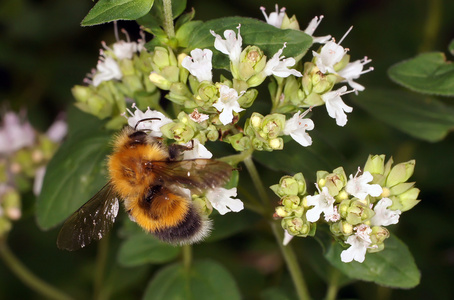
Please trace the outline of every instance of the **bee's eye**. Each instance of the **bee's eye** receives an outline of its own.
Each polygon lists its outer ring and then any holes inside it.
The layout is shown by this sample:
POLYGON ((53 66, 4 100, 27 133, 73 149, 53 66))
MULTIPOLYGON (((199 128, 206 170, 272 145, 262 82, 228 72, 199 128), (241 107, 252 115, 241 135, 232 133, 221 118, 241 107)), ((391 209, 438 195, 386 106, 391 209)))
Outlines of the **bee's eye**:
POLYGON ((135 144, 144 144, 147 135, 145 132, 141 131, 135 131, 135 132, 129 135, 129 137, 131 140, 130 142, 131 146, 135 144))

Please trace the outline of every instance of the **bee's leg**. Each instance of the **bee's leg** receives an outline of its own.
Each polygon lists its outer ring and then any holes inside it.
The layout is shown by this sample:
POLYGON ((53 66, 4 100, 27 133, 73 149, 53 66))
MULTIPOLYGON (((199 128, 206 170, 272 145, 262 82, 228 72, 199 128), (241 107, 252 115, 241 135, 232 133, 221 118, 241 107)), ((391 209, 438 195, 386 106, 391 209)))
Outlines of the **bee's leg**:
POLYGON ((194 146, 194 144, 193 140, 191 140, 190 145, 183 145, 173 144, 168 147, 169 156, 169 160, 173 161, 179 159, 183 152, 187 150, 192 150, 194 146))

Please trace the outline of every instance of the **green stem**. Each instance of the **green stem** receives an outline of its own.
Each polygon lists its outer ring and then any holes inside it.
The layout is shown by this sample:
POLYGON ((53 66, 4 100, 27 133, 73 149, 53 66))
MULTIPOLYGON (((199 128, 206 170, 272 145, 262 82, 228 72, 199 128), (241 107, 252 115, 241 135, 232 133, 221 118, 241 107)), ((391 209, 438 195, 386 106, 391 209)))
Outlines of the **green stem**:
POLYGON ((186 272, 189 272, 192 262, 192 246, 187 244, 182 246, 183 265, 186 272))
MULTIPOLYGON (((270 224, 285 261, 288 268, 300 300, 308 300, 310 297, 302 272, 300 268, 295 254, 291 246, 283 246, 282 242, 284 237, 284 234, 282 228, 279 223, 275 221, 271 221, 270 224)), ((252 159, 252 155, 245 158, 244 162, 253 182, 265 207, 265 212, 271 211, 272 209, 268 196, 262 181, 252 159)))
POLYGON ((246 158, 251 156, 253 152, 253 151, 252 147, 251 149, 241 152, 241 153, 223 157, 218 159, 218 160, 229 163, 230 164, 234 166, 235 166, 239 163, 245 160, 246 158))
POLYGON ((107 299, 106 295, 101 295, 102 288, 104 279, 106 265, 107 261, 109 246, 109 238, 108 234, 107 236, 100 240, 98 244, 95 274, 94 277, 94 299, 107 299))
POLYGON ((333 268, 332 267, 329 280, 329 284, 325 299, 326 300, 335 300, 339 289, 339 285, 340 273, 337 269, 333 268))
POLYGON ((280 83, 278 80, 278 85, 276 93, 273 100, 271 113, 274 113, 277 108, 278 108, 280 101, 281 96, 283 91, 284 84, 284 80, 286 79, 280 79, 280 83))
POLYGON ((428 10, 426 21, 424 26, 423 33, 422 43, 420 47, 420 52, 425 52, 433 50, 433 47, 437 37, 442 19, 442 5, 441 0, 429 0, 428 3, 428 10))
POLYGON ((161 0, 163 1, 164 19, 163 27, 169 39, 174 38, 175 36, 175 32, 173 20, 172 9, 172 5, 171 0, 161 0))
POLYGON ((299 266, 298 261, 291 245, 284 246, 282 242, 283 242, 284 234, 283 230, 279 222, 273 221, 270 224, 272 228, 273 233, 275 236, 289 271, 297 292, 299 300, 306 300, 311 299, 306 283, 304 279, 303 274, 299 266))
POLYGON ((39 293, 48 299, 65 300, 73 299, 34 275, 29 269, 28 270, 11 251, 6 244, 5 241, 0 241, 0 256, 13 273, 26 285, 33 290, 39 293))

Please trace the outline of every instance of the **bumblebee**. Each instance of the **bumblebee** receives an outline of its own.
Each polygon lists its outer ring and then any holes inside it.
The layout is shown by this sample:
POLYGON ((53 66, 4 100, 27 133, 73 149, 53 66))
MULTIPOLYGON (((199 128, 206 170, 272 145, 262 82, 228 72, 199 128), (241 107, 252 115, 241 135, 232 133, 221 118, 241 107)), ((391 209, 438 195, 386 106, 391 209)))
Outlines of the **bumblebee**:
POLYGON ((58 236, 57 245, 60 249, 64 249, 72 251, 86 246, 94 240, 99 240, 111 229, 119 211, 119 201, 123 201, 124 206, 131 219, 148 232, 165 242, 173 244, 192 244, 200 241, 208 235, 211 228, 211 223, 209 219, 201 214, 194 205, 189 194, 184 191, 188 188, 192 193, 199 194, 208 189, 223 186, 229 179, 233 168, 227 163, 210 159, 201 159, 179 160, 183 146, 173 145, 167 147, 144 131, 136 130, 130 127, 126 127, 115 137, 113 152, 108 158, 107 166, 110 180, 104 187, 65 221, 58 236))

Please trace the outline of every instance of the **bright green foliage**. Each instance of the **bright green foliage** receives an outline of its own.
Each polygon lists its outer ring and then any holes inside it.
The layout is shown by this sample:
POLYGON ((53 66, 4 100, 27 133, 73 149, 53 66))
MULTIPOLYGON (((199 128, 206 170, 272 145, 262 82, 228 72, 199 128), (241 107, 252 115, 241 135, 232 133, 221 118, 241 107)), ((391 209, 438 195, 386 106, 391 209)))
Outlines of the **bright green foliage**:
POLYGON ((154 0, 99 0, 96 4, 90 11, 84 19, 81 24, 83 26, 90 26, 109 22, 117 20, 134 20, 139 18, 146 14, 151 8, 153 6, 154 0))

